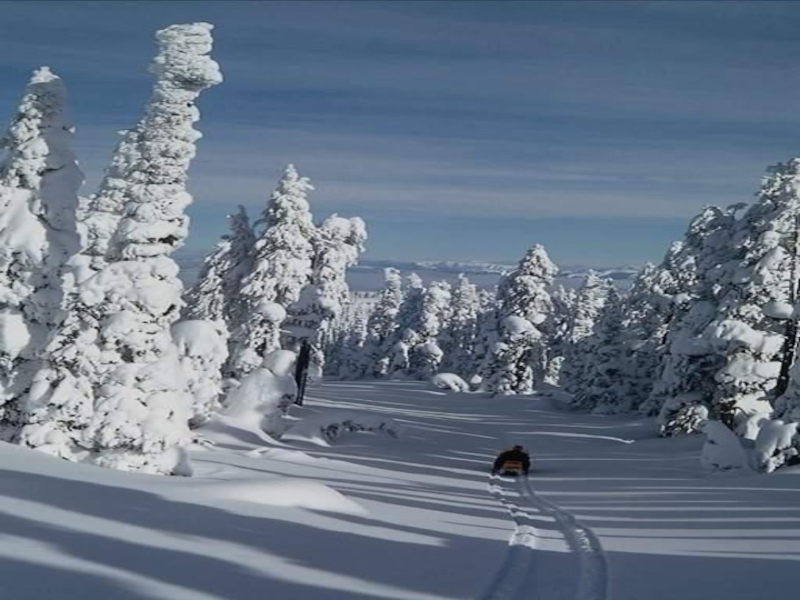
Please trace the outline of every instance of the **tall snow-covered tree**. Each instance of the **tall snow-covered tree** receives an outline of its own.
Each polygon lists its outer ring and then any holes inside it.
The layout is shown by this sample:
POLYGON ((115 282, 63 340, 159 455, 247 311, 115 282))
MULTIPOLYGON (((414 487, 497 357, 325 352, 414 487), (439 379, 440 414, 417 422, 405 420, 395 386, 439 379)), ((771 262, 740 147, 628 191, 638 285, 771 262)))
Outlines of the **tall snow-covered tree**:
POLYGON ((575 303, 562 345, 564 359, 561 367, 560 378, 561 384, 567 392, 574 393, 581 389, 585 383, 585 376, 593 359, 592 352, 589 345, 584 342, 593 332, 598 318, 613 287, 613 283, 608 279, 603 278, 591 270, 576 295, 575 303))
POLYGON ((349 376, 356 379, 363 376, 372 377, 381 377, 387 375, 389 371, 389 361, 388 350, 396 330, 399 326, 399 313, 405 297, 400 270, 393 268, 385 268, 384 273, 385 283, 378 300, 366 323, 366 338, 363 345, 361 364, 358 374, 350 372, 349 376))
POLYGON ((696 432, 703 420, 708 417, 716 384, 713 377, 722 365, 722 358, 715 352, 707 336, 707 329, 717 314, 720 292, 729 278, 731 266, 736 264, 737 255, 743 252, 741 227, 737 225, 736 213, 742 206, 736 205, 725 210, 715 207, 707 207, 691 221, 684 240, 674 243, 659 267, 667 272, 665 289, 672 301, 671 314, 660 368, 647 401, 640 406, 640 411, 646 414, 658 414, 660 435, 671 436, 696 432))
POLYGON ((559 270, 550 259, 542 245, 537 244, 530 249, 520 262, 517 269, 502 279, 498 289, 498 306, 496 313, 498 338, 491 350, 491 357, 482 376, 482 389, 494 394, 508 394, 531 393, 535 384, 542 382, 544 378, 546 353, 540 329, 552 312, 552 302, 548 290, 559 270))
POLYGON ((204 259, 203 266, 196 283, 186 296, 187 303, 184 313, 185 319, 219 321, 224 322, 229 332, 234 329, 241 323, 242 310, 239 294, 242 280, 252 269, 252 251, 256 240, 244 207, 240 206, 238 212, 228 216, 231 233, 225 235, 215 246, 211 253, 204 259))
POLYGON ((566 341, 575 308, 577 293, 576 289, 557 286, 551 294, 553 306, 547 338, 547 361, 545 377, 545 382, 554 385, 558 385, 561 378, 561 371, 567 347, 566 341))
POLYGON ((302 290, 299 300, 289 308, 289 317, 285 329, 291 331, 295 339, 308 339, 312 347, 312 364, 321 372, 324 365, 326 347, 330 341, 329 336, 332 325, 349 303, 350 297, 349 286, 346 279, 347 269, 357 263, 358 257, 363 251, 367 236, 365 222, 359 216, 349 219, 333 215, 321 224, 314 239, 314 253, 311 283, 302 290))
POLYGON ((456 284, 452 288, 451 298, 450 319, 442 343, 444 355, 442 370, 455 373, 463 377, 470 377, 473 373, 473 364, 476 339, 478 332, 478 319, 481 312, 481 303, 477 287, 463 274, 459 274, 456 284))
POLYGON ((61 323, 65 315, 65 293, 74 286, 75 270, 71 260, 80 248, 75 219, 78 202, 77 191, 84 180, 72 150, 73 131, 65 117, 66 93, 62 80, 45 67, 35 71, 3 142, 5 155, 0 166, 0 418, 6 438, 14 438, 30 416, 27 398, 36 372, 42 365, 44 348, 50 331, 61 323))
POLYGON ((451 285, 444 281, 434 281, 429 285, 423 294, 420 310, 419 326, 415 333, 417 334, 415 343, 409 350, 409 375, 422 379, 428 379, 437 373, 443 356, 443 352, 437 338, 445 332, 450 318, 451 285))
POLYGON ((707 337, 715 352, 725 358, 725 365, 715 374, 716 386, 713 397, 712 414, 731 427, 755 413, 770 413, 774 402, 774 389, 780 372, 782 356, 785 351, 786 317, 791 314, 796 274, 796 231, 800 223, 800 159, 773 167, 763 182, 758 202, 751 206, 739 222, 740 240, 738 246, 745 251, 721 288, 716 316, 707 332, 707 337))
POLYGON ((624 307, 620 293, 612 286, 605 299, 604 305, 591 334, 581 342, 591 357, 581 378, 581 386, 574 394, 572 403, 573 407, 600 413, 615 413, 630 410, 630 395, 628 389, 629 381, 624 377, 623 364, 625 358, 622 323, 624 316, 624 307))
POLYGON ((422 279, 415 273, 411 273, 406 277, 403 300, 398 310, 397 319, 397 326, 388 341, 385 357, 388 361, 388 374, 392 376, 408 376, 410 367, 410 351, 419 341, 419 331, 421 327, 422 307, 425 289, 422 279))
POLYGON ((667 348, 667 337, 676 306, 673 300, 675 289, 675 278, 670 271, 648 263, 638 275, 624 301, 625 307, 622 322, 625 357, 621 366, 623 376, 628 384, 624 401, 619 407, 620 411, 639 409, 649 398, 667 348))
POLYGON ((229 374, 239 379, 261 364, 265 355, 281 347, 281 327, 286 318, 288 307, 297 302, 303 289, 312 282, 312 274, 316 232, 307 196, 313 188, 307 177, 302 177, 291 163, 286 168, 268 203, 262 219, 266 228, 263 234, 255 243, 253 254, 253 269, 242 282, 241 295, 245 318, 232 334, 233 342, 228 368, 229 374))
POLYGON ((136 156, 125 175, 125 185, 121 186, 123 213, 107 245, 102 267, 80 283, 70 313, 48 348, 49 366, 40 371, 29 401, 41 411, 42 417, 22 431, 21 442, 70 458, 85 458, 102 466, 164 474, 185 473, 186 466, 179 448, 190 441, 189 424, 191 401, 170 330, 180 313, 182 286, 177 276, 178 268, 169 255, 183 243, 189 221, 184 211, 192 198, 186 190, 187 172, 200 133, 192 127, 200 116, 194 102, 202 91, 222 81, 218 66, 208 55, 212 48, 211 24, 198 23, 166 27, 155 34, 160 49, 151 67, 156 80, 131 156, 136 156))

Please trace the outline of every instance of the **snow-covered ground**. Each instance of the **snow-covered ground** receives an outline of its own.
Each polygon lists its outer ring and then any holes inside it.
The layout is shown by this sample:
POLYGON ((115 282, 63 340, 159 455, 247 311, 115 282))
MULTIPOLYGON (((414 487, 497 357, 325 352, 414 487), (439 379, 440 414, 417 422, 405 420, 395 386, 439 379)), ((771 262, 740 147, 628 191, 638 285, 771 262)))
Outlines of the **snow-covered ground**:
POLYGON ((16 599, 160 598, 201 600, 271 598, 312 600, 354 598, 431 599, 503 598, 636 600, 793 598, 800 582, 800 473, 793 467, 779 474, 732 477, 704 475, 700 467, 701 438, 658 439, 650 420, 570 413, 557 410, 547 397, 488 397, 445 392, 417 382, 333 382, 311 389, 306 407, 293 409, 293 418, 312 417, 282 444, 223 418, 200 433, 215 445, 197 446, 192 456, 196 476, 189 479, 130 474, 67 462, 10 445, 0 444, 0 597, 16 599), (494 455, 513 441, 525 444, 535 456, 530 487, 505 488, 518 507, 516 527, 505 504, 489 491, 487 470, 494 455), (310 425, 360 421, 372 425, 374 432, 344 432, 331 444, 310 425), (499 594, 512 549, 525 566, 522 576, 505 580, 507 595, 499 594), (608 594, 598 589, 607 574, 608 594))

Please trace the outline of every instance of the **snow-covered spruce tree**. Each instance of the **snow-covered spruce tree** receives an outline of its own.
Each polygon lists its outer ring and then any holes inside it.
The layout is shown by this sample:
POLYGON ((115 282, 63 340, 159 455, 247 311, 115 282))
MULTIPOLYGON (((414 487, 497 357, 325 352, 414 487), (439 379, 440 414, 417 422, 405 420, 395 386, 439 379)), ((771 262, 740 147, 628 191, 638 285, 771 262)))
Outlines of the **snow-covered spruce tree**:
POLYGON ((378 300, 366 323, 366 338, 364 342, 359 369, 348 374, 348 378, 357 379, 364 377, 381 377, 388 374, 389 362, 387 351, 395 332, 399 325, 398 320, 399 311, 405 297, 400 270, 393 268, 385 268, 384 273, 385 283, 378 300))
POLYGON ((478 293, 480 309, 476 325, 476 335, 472 359, 466 368, 468 373, 468 383, 474 388, 479 388, 482 383, 482 375, 488 372, 488 366, 491 359, 492 349, 499 338, 497 329, 498 323, 497 312, 497 290, 495 286, 492 290, 482 288, 478 293))
POLYGON ((800 222, 800 159, 773 167, 763 182, 758 202, 751 206, 738 223, 740 234, 739 247, 744 250, 744 254, 721 287, 717 314, 706 335, 715 352, 725 358, 725 364, 715 375, 716 385, 712 402, 712 415, 732 428, 752 414, 770 413, 775 399, 774 389, 780 372, 782 356, 786 350, 785 341, 787 318, 791 316, 795 299, 797 247, 796 232, 800 222))
POLYGON ((241 295, 244 319, 232 333, 232 350, 226 372, 238 380, 261 364, 265 355, 281 347, 281 327, 287 315, 287 308, 298 300, 303 289, 312 282, 312 272, 316 231, 307 198, 308 193, 314 189, 307 177, 302 177, 291 163, 286 168, 269 200, 262 219, 266 228, 262 236, 255 243, 253 253, 253 269, 242 281, 241 295))
POLYGON ((0 168, 0 421, 5 439, 15 438, 29 418, 28 395, 37 370, 42 366, 43 352, 50 330, 58 326, 64 318, 65 291, 74 286, 74 272, 70 260, 80 248, 75 222, 75 212, 78 204, 77 191, 84 180, 72 150, 73 130, 65 118, 66 92, 62 81, 45 66, 34 72, 3 142, 5 153, 0 168))
POLYGON ((543 381, 545 372, 544 364, 546 353, 541 332, 537 327, 543 327, 552 311, 552 303, 548 290, 559 270, 549 258, 543 246, 538 244, 528 251, 516 270, 503 278, 498 289, 498 307, 496 311, 498 340, 491 349, 491 357, 482 376, 482 389, 493 394, 523 394, 532 392, 534 385, 543 381))
POLYGON ((410 348, 409 363, 409 375, 419 379, 429 379, 437 373, 444 354, 440 346, 437 338, 446 332, 450 317, 451 285, 445 281, 436 281, 431 283, 423 293, 419 326, 416 332, 417 336, 416 344, 410 348))
POLYGON ((186 306, 183 312, 184 318, 192 320, 223 321, 230 332, 240 325, 243 312, 239 295, 242 280, 252 269, 252 251, 256 240, 244 207, 240 206, 238 212, 228 216, 231 231, 223 237, 205 259, 197 282, 186 296, 186 306))
POLYGON ((327 373, 342 379, 359 379, 364 377, 364 347, 368 337, 367 326, 370 316, 368 303, 358 303, 349 305, 344 323, 339 321, 340 325, 336 332, 336 341, 329 347, 325 365, 327 373))
POLYGON ((422 309, 425 290, 422 280, 416 273, 411 273, 406 279, 403 301, 398 310, 396 328, 387 341, 387 346, 384 351, 384 356, 380 361, 387 361, 388 375, 403 377, 410 375, 410 350, 419 343, 419 333, 422 322, 422 309))
POLYGON ((713 373, 721 366, 704 335, 705 329, 714 317, 721 282, 726 278, 726 267, 735 253, 739 251, 734 238, 737 211, 742 205, 736 205, 725 211, 716 207, 707 207, 690 222, 684 239, 671 245, 655 274, 656 286, 672 303, 663 312, 667 333, 662 347, 651 345, 660 356, 659 365, 649 396, 639 407, 640 413, 659 416, 660 435, 669 436, 695 432, 707 416, 714 385, 713 373))
POLYGON ((452 287, 449 324, 440 344, 444 353, 442 370, 455 373, 463 377, 469 378, 474 374, 473 369, 474 353, 478 331, 478 319, 481 312, 481 303, 477 287, 463 274, 459 274, 457 283, 452 287))
POLYGON ((558 385, 561 378, 561 370, 567 348, 567 338, 573 318, 577 297, 576 289, 557 286, 551 294, 553 306, 547 339, 547 363, 544 381, 552 385, 558 385))
POLYGON ((627 383, 626 396, 618 406, 618 410, 636 410, 647 402, 667 348, 667 336, 676 306, 672 299, 676 289, 676 281, 671 272, 648 263, 637 276, 629 292, 624 300, 625 307, 622 322, 623 336, 626 356, 621 365, 623 377, 627 383))
POLYGON ((357 263, 359 255, 363 252, 367 234, 364 221, 358 217, 347 219, 333 214, 321 224, 314 239, 313 269, 311 277, 312 283, 304 288, 298 301, 289 308, 289 316, 285 327, 296 340, 308 339, 312 348, 311 360, 316 372, 320 374, 324 367, 326 350, 329 344, 332 324, 343 312, 350 300, 349 286, 346 279, 347 269, 357 263))
POLYGON ((173 25, 156 33, 159 50, 151 68, 156 80, 133 153, 138 157, 126 175, 133 184, 122 186, 124 212, 108 245, 103 267, 80 284, 69 315, 48 349, 49 366, 38 374, 36 393, 31 392, 31 403, 40 406, 45 415, 22 431, 22 442, 70 458, 85 458, 101 466, 166 474, 185 474, 187 467, 178 448, 190 441, 188 422, 192 403, 170 331, 180 312, 182 288, 176 264, 169 256, 186 237, 188 221, 184 210, 192 199, 186 190, 187 171, 200 133, 191 126, 200 118, 194 101, 202 91, 222 81, 218 66, 208 55, 212 47, 211 24, 173 25))
POLYGON ((580 388, 574 393, 572 407, 607 414, 631 410, 628 383, 621 368, 626 358, 623 343, 622 321, 624 316, 624 306, 622 298, 616 288, 612 287, 607 294, 602 310, 596 322, 591 335, 581 340, 587 356, 591 356, 582 375, 580 388))
POLYGON ((226 329, 222 321, 198 320, 185 320, 172 325, 172 335, 177 347, 180 365, 187 382, 189 392, 192 399, 189 422, 190 427, 194 428, 206 423, 211 415, 222 408, 220 400, 222 395, 221 370, 228 354, 226 329))
POLYGON ((594 327, 602 311, 608 296, 613 288, 613 284, 610 279, 601 278, 595 271, 590 271, 582 285, 578 290, 573 311, 562 344, 562 350, 564 358, 561 366, 560 381, 563 388, 570 393, 575 393, 585 385, 585 377, 593 358, 590 346, 584 342, 594 332, 594 327))

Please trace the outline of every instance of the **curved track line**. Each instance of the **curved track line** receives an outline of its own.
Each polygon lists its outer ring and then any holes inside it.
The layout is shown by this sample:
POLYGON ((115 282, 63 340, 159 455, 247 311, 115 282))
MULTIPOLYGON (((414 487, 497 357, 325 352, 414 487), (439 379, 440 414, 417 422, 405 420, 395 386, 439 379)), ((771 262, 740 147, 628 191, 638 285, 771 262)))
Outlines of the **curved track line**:
MULTIPOLYGON (((515 482, 496 476, 490 476, 489 493, 507 508, 516 527, 509 542, 509 549, 503 562, 484 593, 477 598, 481 600, 549 600, 540 596, 534 572, 536 566, 535 553, 538 541, 543 535, 534 525, 536 515, 550 517, 559 530, 577 563, 577 584, 574 594, 575 600, 605 600, 607 595, 607 567, 604 552, 597 536, 587 527, 579 523, 573 515, 537 495, 528 478, 521 478, 515 482)), ((563 597, 572 596, 565 588, 563 597)))
POLYGON ((512 487, 508 482, 492 474, 488 488, 491 495, 507 508, 515 524, 515 529, 509 542, 509 548, 503 562, 483 594, 479 596, 479 600, 512 600, 519 597, 519 592, 533 568, 533 551, 535 536, 535 529, 529 524, 530 516, 522 509, 523 499, 521 491, 518 492, 518 499, 512 499, 511 494, 512 487))
POLYGON ((608 579, 607 565, 604 551, 599 540, 592 530, 578 522, 575 516, 552 503, 537 495, 533 489, 529 480, 525 479, 521 484, 527 489, 532 508, 536 508, 542 513, 554 518, 578 561, 578 568, 579 576, 576 600, 605 600, 607 595, 608 579))

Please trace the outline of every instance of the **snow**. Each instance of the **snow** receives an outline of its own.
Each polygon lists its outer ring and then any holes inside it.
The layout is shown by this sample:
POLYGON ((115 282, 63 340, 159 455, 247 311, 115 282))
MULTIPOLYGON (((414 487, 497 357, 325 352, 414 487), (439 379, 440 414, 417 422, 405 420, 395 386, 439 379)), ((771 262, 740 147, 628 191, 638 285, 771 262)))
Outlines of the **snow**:
POLYGON ((718 421, 704 421, 700 427, 701 431, 705 434, 706 440, 702 448, 701 463, 704 468, 709 471, 724 471, 748 468, 748 461, 746 452, 735 433, 718 421))
POLYGON ((245 435, 242 430, 199 429, 210 445, 189 451, 196 472, 192 478, 167 478, 113 471, 59 460, 22 448, 0 443, 0 467, 3 471, 0 550, 3 595, 22 600, 50 597, 56 588, 60 600, 95 598, 198 600, 249 600, 253 598, 444 600, 481 597, 504 565, 515 526, 505 507, 487 492, 488 466, 510 434, 533 452, 532 493, 519 491, 526 536, 516 534, 513 547, 533 568, 522 573, 518 595, 493 597, 574 600, 579 581, 587 594, 599 585, 589 566, 598 555, 608 564, 609 600, 670 600, 701 597, 735 600, 785 596, 800 583, 796 562, 800 523, 796 510, 800 473, 788 467, 781 476, 750 475, 706 476, 700 467, 702 437, 657 439, 650 419, 628 416, 600 416, 554 410, 545 397, 507 397, 501 402, 481 394, 453 396, 432 390, 423 382, 322 383, 292 415, 342 422, 355 413, 403 423, 403 437, 349 433, 332 445, 245 435), (578 555, 568 541, 584 539, 594 554, 578 555))
POLYGON ((231 391, 224 402, 225 407, 222 411, 222 415, 240 423, 246 429, 260 429, 268 433, 280 432, 281 426, 281 417, 287 413, 296 393, 296 386, 293 378, 286 375, 277 375, 265 367, 258 367, 245 376, 240 385, 231 391))
POLYGON ((433 386, 440 389, 444 389, 456 392, 469 392, 470 388, 469 384, 456 374, 450 373, 438 373, 430 380, 433 386))
POLYGON ((420 382, 337 382, 320 385, 297 412, 298 424, 316 415, 317 422, 343 422, 355 413, 403 422, 404 436, 349 434, 327 446, 284 438, 280 441, 205 428, 198 431, 215 445, 191 450, 194 478, 166 478, 117 472, 53 459, 26 449, 0 443, 0 467, 3 471, 0 550, 4 595, 21 600, 48 597, 55 588, 61 600, 167 598, 178 600, 234 600, 269 597, 336 600, 361 597, 406 600, 450 600, 479 597, 493 583, 512 547, 533 568, 522 573, 516 595, 492 597, 574 600, 579 581, 587 595, 603 584, 590 567, 597 556, 608 564, 609 599, 624 600, 708 597, 741 600, 784 595, 800 583, 794 564, 800 536, 800 519, 795 512, 800 474, 790 469, 782 476, 706 477, 700 468, 702 438, 658 439, 649 419, 555 411, 544 397, 506 397, 501 403, 482 394, 440 395, 420 382), (524 531, 516 535, 506 508, 487 492, 487 470, 510 432, 534 453, 531 492, 519 491, 524 531), (572 549, 581 538, 593 551, 582 557, 572 549))
POLYGON ((18 310, 11 308, 0 309, 0 352, 7 355, 12 360, 18 356, 26 350, 31 342, 31 336, 30 331, 23 314, 18 310))

